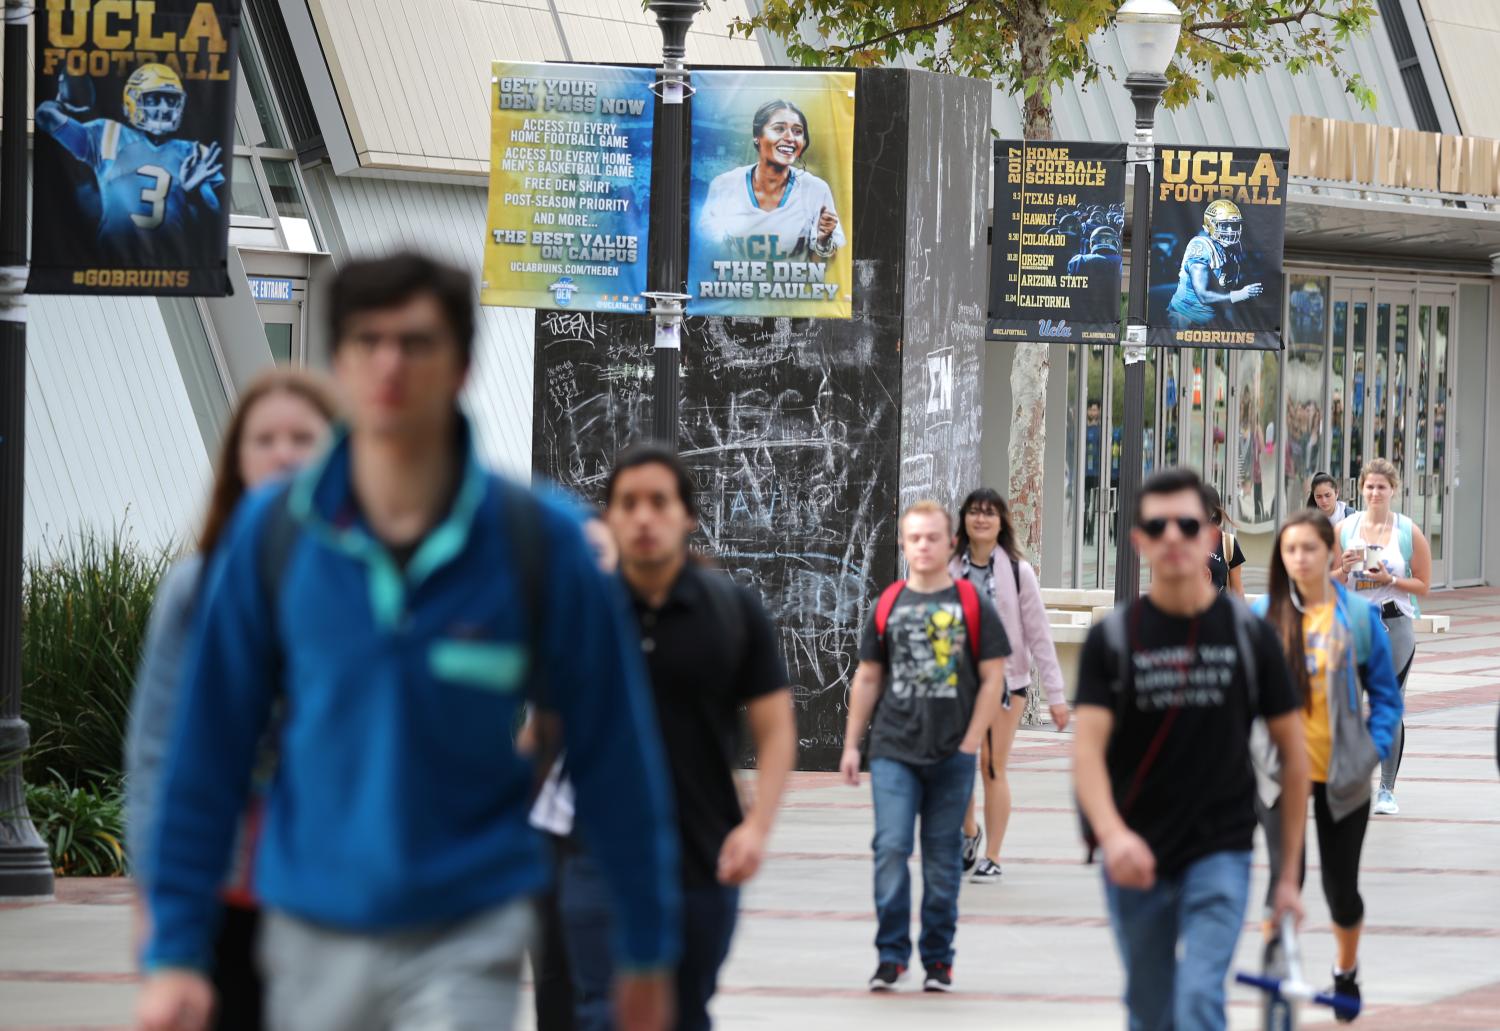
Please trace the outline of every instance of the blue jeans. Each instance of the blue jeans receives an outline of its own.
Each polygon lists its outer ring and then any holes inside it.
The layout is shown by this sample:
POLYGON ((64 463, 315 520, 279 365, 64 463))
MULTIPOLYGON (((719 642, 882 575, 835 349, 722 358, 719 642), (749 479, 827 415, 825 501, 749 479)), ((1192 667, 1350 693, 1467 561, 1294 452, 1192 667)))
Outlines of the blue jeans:
MULTIPOLYGON (((574 988, 576 1031, 608 1031, 613 1027, 612 990, 614 967, 611 907, 605 880, 591 859, 575 851, 563 858, 558 890, 564 940, 574 988)), ((718 971, 727 957, 737 919, 739 888, 712 885, 704 887, 684 886, 682 957, 675 972, 677 1024, 678 1031, 707 1031, 712 1026, 707 1007, 717 988, 718 971)))
POLYGON ((1145 891, 1115 887, 1105 875, 1105 896, 1126 976, 1125 1000, 1130 1031, 1222 1031, 1226 1027, 1225 982, 1243 924, 1249 892, 1251 852, 1215 852, 1194 862, 1175 877, 1159 877, 1153 887, 1145 891))
POLYGON ((906 965, 911 953, 911 883, 908 862, 913 850, 916 820, 921 819, 923 893, 919 953, 923 964, 952 963, 962 869, 962 829, 964 814, 973 789, 976 765, 974 755, 957 753, 935 764, 918 766, 887 758, 873 758, 870 763, 875 819, 873 846, 875 858, 874 889, 878 924, 876 943, 880 961, 906 965))

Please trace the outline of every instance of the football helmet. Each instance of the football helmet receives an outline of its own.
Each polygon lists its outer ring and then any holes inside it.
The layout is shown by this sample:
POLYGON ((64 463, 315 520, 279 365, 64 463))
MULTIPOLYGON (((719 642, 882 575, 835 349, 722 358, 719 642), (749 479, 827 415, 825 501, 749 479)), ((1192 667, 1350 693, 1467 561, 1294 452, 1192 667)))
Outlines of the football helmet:
POLYGON ((123 109, 130 124, 138 130, 155 135, 163 135, 177 131, 181 123, 186 97, 180 77, 171 67, 159 63, 148 63, 137 68, 128 78, 123 95, 123 109))
POLYGON ((1242 239, 1243 221, 1240 210, 1236 204, 1226 199, 1212 201, 1205 209, 1203 219, 1203 229, 1213 240, 1226 247, 1238 245, 1242 239))
POLYGON ((1090 253, 1119 255, 1121 250, 1120 238, 1118 232, 1111 226, 1103 226, 1094 230, 1090 238, 1090 253))

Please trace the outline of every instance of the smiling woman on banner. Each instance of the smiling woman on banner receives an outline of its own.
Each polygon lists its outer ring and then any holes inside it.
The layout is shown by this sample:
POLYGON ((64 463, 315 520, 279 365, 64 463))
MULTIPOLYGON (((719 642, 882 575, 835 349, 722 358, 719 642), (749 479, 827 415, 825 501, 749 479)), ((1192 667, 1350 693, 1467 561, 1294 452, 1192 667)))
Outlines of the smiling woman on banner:
POLYGON ((789 100, 775 99, 760 105, 751 122, 757 162, 724 172, 712 180, 697 228, 703 239, 725 245, 725 258, 762 261, 830 261, 846 241, 830 187, 823 179, 796 165, 811 147, 811 135, 804 112, 789 100))

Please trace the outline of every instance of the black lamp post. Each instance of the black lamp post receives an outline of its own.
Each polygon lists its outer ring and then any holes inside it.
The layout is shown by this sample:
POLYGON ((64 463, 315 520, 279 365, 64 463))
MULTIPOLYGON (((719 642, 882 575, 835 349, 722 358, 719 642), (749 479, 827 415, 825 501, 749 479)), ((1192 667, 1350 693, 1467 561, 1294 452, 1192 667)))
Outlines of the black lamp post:
POLYGON ((1127 67, 1126 85, 1135 108, 1135 134, 1130 156, 1134 174, 1131 261, 1124 357, 1125 378, 1116 533, 1115 601, 1134 600, 1139 594, 1140 568, 1128 532, 1142 479, 1145 393, 1146 327, 1150 227, 1151 181, 1154 162, 1153 129, 1156 109, 1167 86, 1166 71, 1175 52, 1183 15, 1172 0, 1126 0, 1117 14, 1117 35, 1127 67))
POLYGON ((29 743, 28 729, 20 714, 21 670, 20 647, 25 453, 26 312, 28 164, 27 143, 28 99, 28 44, 32 0, 4 0, 3 138, 0 142, 0 898, 48 896, 53 893, 53 874, 46 847, 32 824, 26 806, 21 760, 29 743))
POLYGON ((648 7, 657 19, 663 40, 663 66, 659 69, 654 89, 661 100, 661 116, 654 149, 654 164, 662 173, 654 176, 653 211, 661 212, 653 257, 652 313, 655 317, 654 380, 652 436, 659 443, 676 451, 678 440, 680 385, 679 380, 681 327, 685 302, 682 192, 683 170, 684 100, 688 90, 684 68, 686 37, 694 17, 702 9, 702 0, 649 0, 648 7))

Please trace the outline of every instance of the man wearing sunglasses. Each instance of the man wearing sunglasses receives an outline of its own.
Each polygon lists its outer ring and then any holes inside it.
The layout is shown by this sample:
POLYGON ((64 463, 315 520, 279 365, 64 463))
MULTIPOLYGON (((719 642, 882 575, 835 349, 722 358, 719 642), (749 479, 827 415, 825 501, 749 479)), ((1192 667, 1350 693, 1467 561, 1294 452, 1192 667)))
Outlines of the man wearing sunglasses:
POLYGON ((1284 811, 1282 874, 1275 896, 1277 922, 1287 911, 1300 918, 1299 866, 1309 776, 1293 687, 1275 632, 1233 598, 1217 593, 1202 573, 1211 546, 1204 485, 1192 470, 1168 469, 1146 479, 1137 503, 1131 541, 1151 570, 1151 591, 1092 629, 1084 647, 1078 679, 1074 772, 1079 803, 1104 857, 1104 891, 1126 978, 1125 998, 1131 1031, 1217 1031, 1226 1027, 1225 980, 1244 919, 1249 888, 1256 780, 1250 757, 1251 722, 1262 716, 1279 755, 1282 789, 1289 801, 1284 811))

